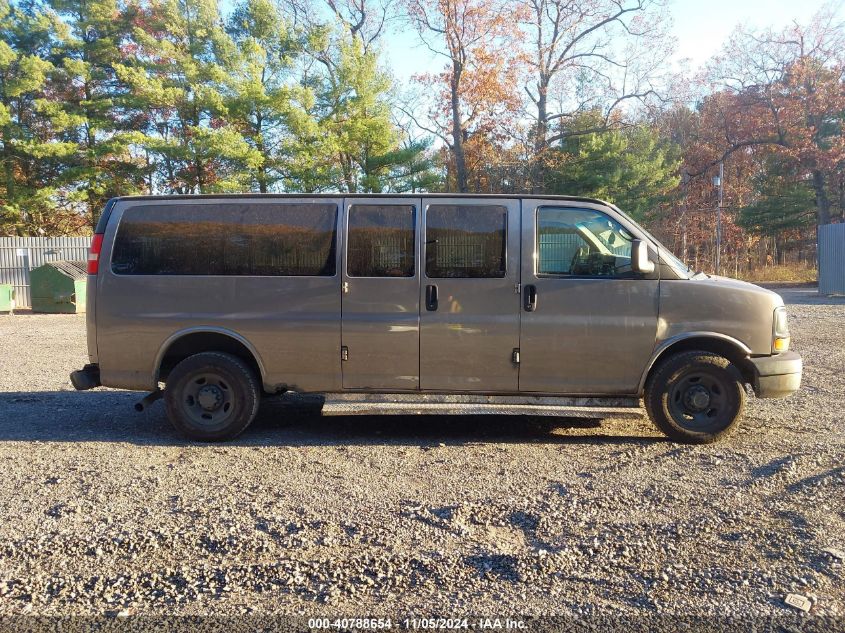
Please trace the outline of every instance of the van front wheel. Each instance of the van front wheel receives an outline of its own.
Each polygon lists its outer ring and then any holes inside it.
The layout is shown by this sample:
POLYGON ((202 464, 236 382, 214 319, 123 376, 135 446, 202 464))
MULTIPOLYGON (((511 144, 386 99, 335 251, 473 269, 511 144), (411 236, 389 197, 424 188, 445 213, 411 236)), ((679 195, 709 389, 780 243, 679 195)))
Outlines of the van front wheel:
POLYGON ((653 423, 671 439, 679 442, 700 444, 713 442, 729 433, 741 418, 745 402, 745 391, 741 373, 728 359, 709 352, 691 351, 677 354, 662 362, 650 375, 645 387, 644 402, 648 414, 653 423))
POLYGON ((168 376, 164 396, 166 410, 170 421, 181 434, 190 439, 209 442, 232 439, 245 430, 255 417, 260 400, 260 392, 256 377, 246 363, 236 356, 219 352, 205 352, 190 356, 177 364, 168 376))

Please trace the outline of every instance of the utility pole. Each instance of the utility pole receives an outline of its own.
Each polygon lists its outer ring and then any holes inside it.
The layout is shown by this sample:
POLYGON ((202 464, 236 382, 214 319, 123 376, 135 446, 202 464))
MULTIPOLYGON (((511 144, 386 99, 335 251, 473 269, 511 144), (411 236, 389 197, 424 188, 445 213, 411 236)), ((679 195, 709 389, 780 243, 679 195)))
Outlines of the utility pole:
POLYGON ((724 165, 722 161, 719 162, 719 175, 713 177, 713 185, 718 188, 718 201, 717 214, 716 237, 715 272, 716 275, 720 275, 720 262, 722 234, 722 217, 723 195, 723 187, 724 165))
POLYGON ((685 169, 681 177, 681 216, 680 221, 682 225, 682 260, 685 265, 689 266, 688 247, 687 240, 688 236, 687 215, 687 201, 689 178, 689 174, 685 169))

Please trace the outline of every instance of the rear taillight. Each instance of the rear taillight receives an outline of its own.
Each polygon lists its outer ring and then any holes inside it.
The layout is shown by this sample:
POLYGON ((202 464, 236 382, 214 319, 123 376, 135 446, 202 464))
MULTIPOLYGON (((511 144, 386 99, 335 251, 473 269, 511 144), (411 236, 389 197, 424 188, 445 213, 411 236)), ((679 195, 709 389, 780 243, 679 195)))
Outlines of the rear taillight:
POLYGON ((87 273, 95 275, 98 274, 100 252, 102 247, 103 238, 103 234, 94 234, 89 251, 87 265, 87 273))

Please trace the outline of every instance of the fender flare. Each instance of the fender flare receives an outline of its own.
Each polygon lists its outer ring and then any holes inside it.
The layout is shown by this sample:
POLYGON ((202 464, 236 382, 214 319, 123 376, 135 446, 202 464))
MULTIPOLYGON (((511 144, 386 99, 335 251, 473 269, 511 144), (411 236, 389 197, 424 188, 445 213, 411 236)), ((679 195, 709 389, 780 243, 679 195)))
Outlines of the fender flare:
POLYGON ((161 365, 167 350, 178 340, 188 335, 195 334, 218 334, 227 336, 242 344, 252 355, 258 366, 260 373, 259 379, 263 381, 266 374, 263 360, 253 344, 243 336, 229 329, 215 326, 195 326, 193 327, 185 328, 172 333, 161 345, 156 355, 152 374, 153 384, 158 384, 161 365))
POLYGON ((685 340, 696 338, 706 338, 713 339, 728 343, 747 356, 752 355, 752 350, 745 344, 741 341, 733 337, 721 333, 708 331, 698 331, 694 332, 686 332, 672 337, 663 341, 657 346, 645 368, 638 385, 638 394, 642 393, 649 374, 657 360, 670 348, 676 344, 685 340))

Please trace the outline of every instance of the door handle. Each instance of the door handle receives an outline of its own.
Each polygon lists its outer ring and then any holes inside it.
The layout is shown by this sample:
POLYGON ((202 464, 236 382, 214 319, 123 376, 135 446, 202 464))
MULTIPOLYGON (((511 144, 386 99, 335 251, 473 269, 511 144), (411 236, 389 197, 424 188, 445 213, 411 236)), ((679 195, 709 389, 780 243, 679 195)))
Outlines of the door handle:
POLYGON ((432 284, 426 286, 426 307, 427 311, 436 311, 438 308, 438 289, 436 285, 432 284))
POLYGON ((537 304, 537 290, 535 285, 527 285, 524 289, 524 308, 526 312, 532 312, 536 310, 537 304))

